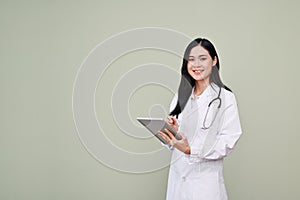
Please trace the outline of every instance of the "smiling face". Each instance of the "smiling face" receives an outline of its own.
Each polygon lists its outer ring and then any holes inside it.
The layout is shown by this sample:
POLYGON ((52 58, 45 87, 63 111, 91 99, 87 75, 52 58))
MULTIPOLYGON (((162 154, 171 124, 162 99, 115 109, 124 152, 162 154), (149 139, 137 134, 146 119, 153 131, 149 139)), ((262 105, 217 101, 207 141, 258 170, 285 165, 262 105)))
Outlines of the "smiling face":
POLYGON ((216 56, 214 59, 210 56, 208 51, 206 49, 199 45, 198 45, 191 49, 190 54, 188 58, 187 68, 188 72, 192 77, 195 81, 209 83, 209 78, 212 71, 212 66, 216 65, 217 61, 217 60, 216 56))

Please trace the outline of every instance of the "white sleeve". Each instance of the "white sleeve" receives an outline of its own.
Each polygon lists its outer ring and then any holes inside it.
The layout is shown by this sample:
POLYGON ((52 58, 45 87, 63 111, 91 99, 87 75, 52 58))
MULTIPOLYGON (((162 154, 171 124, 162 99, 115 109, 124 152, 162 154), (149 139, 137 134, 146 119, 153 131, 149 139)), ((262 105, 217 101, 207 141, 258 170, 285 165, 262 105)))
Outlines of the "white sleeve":
POLYGON ((221 159, 228 155, 233 150, 235 145, 240 137, 242 133, 240 122, 236 100, 233 94, 232 93, 230 100, 229 98, 230 103, 228 105, 227 104, 222 117, 219 131, 216 137, 216 141, 213 144, 209 151, 205 152, 200 152, 199 150, 201 149, 191 147, 191 153, 190 158, 195 161, 199 161, 203 159, 214 160, 221 159))
MULTIPOLYGON (((177 94, 175 94, 170 104, 169 111, 170 112, 175 108, 177 104, 178 98, 177 94)), ((161 144, 171 150, 174 150, 174 147, 170 145, 168 145, 161 143, 161 144)), ((177 120, 178 122, 179 124, 179 120, 177 120)))
POLYGON ((170 104, 169 108, 169 112, 170 112, 176 107, 178 99, 178 95, 176 94, 175 94, 170 104))
MULTIPOLYGON (((173 110, 176 106, 178 101, 178 94, 175 94, 171 102, 169 110, 169 114, 172 110, 173 112, 173 110)), ((182 118, 181 114, 179 114, 177 119, 178 125, 178 130, 180 130, 181 118, 182 118)))

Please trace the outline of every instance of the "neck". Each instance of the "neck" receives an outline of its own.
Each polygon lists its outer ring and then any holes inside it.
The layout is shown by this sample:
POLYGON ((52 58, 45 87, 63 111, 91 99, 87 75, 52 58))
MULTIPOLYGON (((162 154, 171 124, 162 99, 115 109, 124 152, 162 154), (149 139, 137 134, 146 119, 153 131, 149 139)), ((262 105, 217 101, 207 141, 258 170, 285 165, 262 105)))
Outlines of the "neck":
POLYGON ((197 81, 195 82, 194 95, 197 96, 201 95, 204 91, 209 85, 209 81, 208 81, 200 80, 202 81, 197 81))

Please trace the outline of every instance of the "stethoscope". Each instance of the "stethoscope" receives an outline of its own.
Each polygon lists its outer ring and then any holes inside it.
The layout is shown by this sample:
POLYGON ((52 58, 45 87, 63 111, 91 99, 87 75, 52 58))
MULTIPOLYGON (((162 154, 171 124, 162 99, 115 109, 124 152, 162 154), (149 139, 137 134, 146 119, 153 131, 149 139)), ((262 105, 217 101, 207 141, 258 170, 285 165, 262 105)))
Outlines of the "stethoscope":
POLYGON ((203 123, 202 129, 209 129, 213 123, 216 118, 218 112, 221 106, 222 101, 220 97, 221 91, 221 87, 219 87, 219 89, 218 96, 216 98, 212 99, 208 105, 208 107, 204 118, 203 123), (212 111, 211 106, 214 102, 218 103, 217 109, 215 113, 214 111, 214 115, 211 122, 210 122, 207 127, 206 123, 208 114, 211 109, 212 111))

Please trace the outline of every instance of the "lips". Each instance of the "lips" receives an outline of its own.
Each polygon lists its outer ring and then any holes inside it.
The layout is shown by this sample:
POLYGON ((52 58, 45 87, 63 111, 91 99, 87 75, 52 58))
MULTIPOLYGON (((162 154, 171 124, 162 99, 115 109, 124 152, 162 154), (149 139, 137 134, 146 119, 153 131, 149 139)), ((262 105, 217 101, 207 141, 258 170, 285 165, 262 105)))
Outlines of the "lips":
POLYGON ((199 75, 205 70, 203 69, 196 69, 192 70, 195 75, 199 75))

